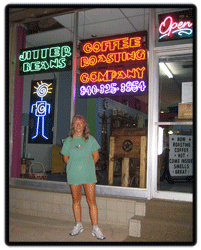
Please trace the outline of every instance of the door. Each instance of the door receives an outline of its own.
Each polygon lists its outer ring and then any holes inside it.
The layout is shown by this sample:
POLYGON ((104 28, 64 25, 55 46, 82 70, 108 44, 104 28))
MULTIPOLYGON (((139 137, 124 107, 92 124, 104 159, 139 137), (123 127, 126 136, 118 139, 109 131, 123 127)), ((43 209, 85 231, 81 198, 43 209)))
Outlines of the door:
POLYGON ((172 199, 188 201, 192 201, 193 197, 194 184, 193 171, 193 133, 196 131, 193 131, 193 85, 195 84, 193 80, 193 55, 191 50, 187 49, 182 49, 178 51, 178 46, 176 51, 168 49, 162 53, 158 50, 156 54, 156 66, 157 68, 155 76, 158 87, 157 100, 157 107, 155 111, 155 130, 157 135, 155 139, 154 139, 157 146, 154 152, 153 161, 154 163, 152 168, 153 172, 152 196, 155 198, 172 199))

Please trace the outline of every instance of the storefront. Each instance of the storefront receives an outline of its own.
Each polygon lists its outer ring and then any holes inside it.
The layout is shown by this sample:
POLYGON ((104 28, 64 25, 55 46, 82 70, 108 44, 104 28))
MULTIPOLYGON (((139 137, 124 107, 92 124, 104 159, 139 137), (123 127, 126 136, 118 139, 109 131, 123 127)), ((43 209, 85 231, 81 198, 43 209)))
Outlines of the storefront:
MULTIPOLYGON (((196 55, 193 46, 196 11, 195 6, 189 5, 175 8, 155 6, 151 8, 144 6, 129 8, 123 7, 70 10, 64 10, 59 13, 51 13, 48 17, 37 18, 33 21, 21 20, 10 26, 10 44, 11 48, 9 81, 10 91, 10 157, 9 174, 10 184, 22 187, 29 187, 70 191, 66 182, 65 166, 59 153, 62 146, 62 140, 68 136, 71 120, 74 114, 80 114, 84 116, 89 126, 91 133, 101 145, 100 158, 96 168, 98 178, 97 189, 98 195, 151 199, 156 198, 162 199, 192 202, 195 183, 193 163, 193 110, 193 88, 196 84, 195 80, 196 68, 193 64, 196 55), (31 168, 33 172, 41 172, 41 163, 47 175, 45 180, 31 180, 28 173, 31 168), (25 166, 23 170, 21 158, 25 158, 25 166)), ((11 17, 14 13, 10 12, 11 17)))

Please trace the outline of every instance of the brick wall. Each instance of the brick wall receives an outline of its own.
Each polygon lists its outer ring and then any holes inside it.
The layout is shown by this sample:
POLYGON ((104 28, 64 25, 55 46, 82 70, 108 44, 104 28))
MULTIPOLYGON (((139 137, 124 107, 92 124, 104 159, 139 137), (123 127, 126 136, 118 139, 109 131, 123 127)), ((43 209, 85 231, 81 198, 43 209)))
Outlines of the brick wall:
MULTIPOLYGON (((9 194, 9 206, 10 212, 24 214, 32 216, 44 217, 49 218, 59 219, 69 221, 75 221, 74 218, 72 206, 72 198, 71 194, 37 190, 25 189, 13 187, 10 187, 9 194)), ((135 200, 118 198, 104 197, 96 197, 96 200, 98 208, 98 213, 99 223, 110 224, 118 226, 124 226, 128 228, 129 224, 129 220, 135 215, 141 216, 145 216, 145 206, 146 202, 135 200)), ((88 204, 86 200, 86 196, 82 195, 81 205, 82 207, 82 221, 91 222, 89 213, 89 209, 88 204)))

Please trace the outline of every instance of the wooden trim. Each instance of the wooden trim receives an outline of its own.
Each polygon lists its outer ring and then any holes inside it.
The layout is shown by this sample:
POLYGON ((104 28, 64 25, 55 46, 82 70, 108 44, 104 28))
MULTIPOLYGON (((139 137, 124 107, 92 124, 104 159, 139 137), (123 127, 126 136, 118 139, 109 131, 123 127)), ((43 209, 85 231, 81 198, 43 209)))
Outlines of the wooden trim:
POLYGON ((146 140, 146 136, 141 136, 141 142, 140 149, 141 147, 140 154, 140 175, 139 188, 146 188, 146 165, 147 161, 146 160, 146 144, 147 144, 146 140))
POLYGON ((115 141, 115 137, 110 137, 110 144, 109 159, 109 165, 108 180, 108 185, 113 185, 113 180, 114 164, 114 157, 115 141))
POLYGON ((122 173, 121 182, 121 186, 126 187, 130 186, 129 185, 129 159, 130 161, 129 157, 124 157, 122 161, 122 173))

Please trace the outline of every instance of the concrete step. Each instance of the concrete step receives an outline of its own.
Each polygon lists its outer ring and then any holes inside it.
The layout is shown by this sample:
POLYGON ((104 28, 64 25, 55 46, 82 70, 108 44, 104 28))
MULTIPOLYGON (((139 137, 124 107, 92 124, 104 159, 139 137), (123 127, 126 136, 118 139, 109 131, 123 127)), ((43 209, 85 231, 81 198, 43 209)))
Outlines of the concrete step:
POLYGON ((174 221, 170 220, 165 220, 150 218, 146 218, 141 221, 141 237, 148 239, 151 239, 157 241, 163 240, 164 241, 170 241, 174 239, 176 241, 184 241, 182 240, 188 241, 192 241, 193 239, 193 226, 192 224, 180 222, 178 223, 174 221))
POLYGON ((134 216, 130 219, 129 224, 129 237, 136 237, 141 239, 141 241, 150 241, 154 242, 155 241, 159 242, 172 241, 183 241, 188 242, 193 240, 193 204, 185 202, 175 202, 160 200, 152 200, 146 202, 145 212, 146 210, 145 216, 134 216))
POLYGON ((129 236, 136 237, 141 237, 141 222, 144 218, 144 216, 136 216, 136 215, 132 217, 129 221, 129 236))
POLYGON ((130 219, 129 226, 129 236, 140 238, 141 241, 155 242, 176 241, 183 242, 181 241, 190 242, 193 240, 193 226, 189 224, 183 223, 176 223, 173 221, 164 220, 151 218, 147 218, 143 216, 135 216, 130 219))
POLYGON ((147 202, 146 207, 146 218, 155 218, 163 220, 171 220, 178 223, 180 222, 183 223, 192 224, 193 220, 193 204, 188 202, 176 202, 160 200, 152 200, 147 202))

